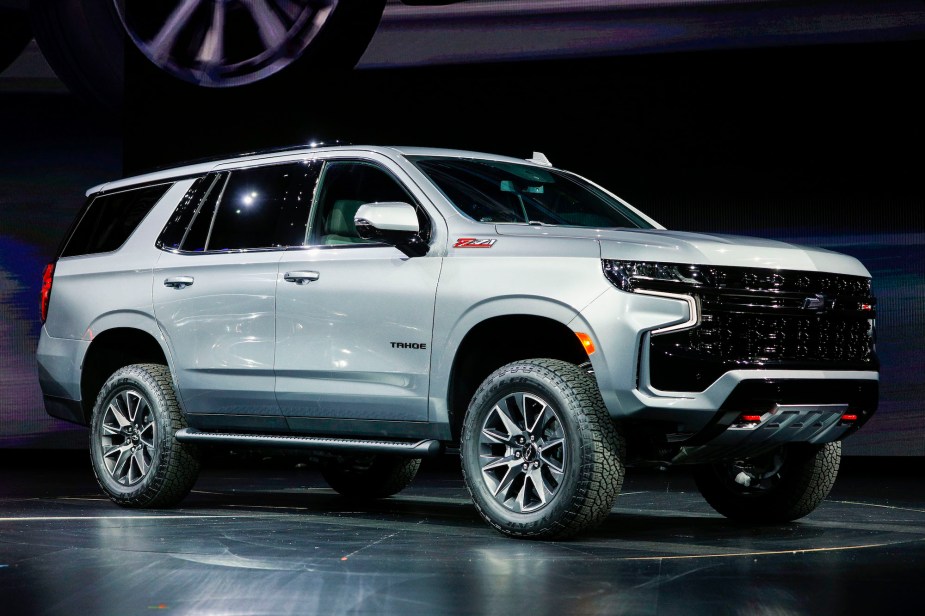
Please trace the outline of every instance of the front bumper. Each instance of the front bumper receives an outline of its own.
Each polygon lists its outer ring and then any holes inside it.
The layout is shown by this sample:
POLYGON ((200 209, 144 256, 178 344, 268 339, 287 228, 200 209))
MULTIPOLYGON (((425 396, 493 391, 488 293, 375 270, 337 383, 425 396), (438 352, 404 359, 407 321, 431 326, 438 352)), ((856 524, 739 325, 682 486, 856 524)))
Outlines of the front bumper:
POLYGON ((877 410, 879 375, 877 370, 813 369, 734 369, 724 373, 701 391, 691 392, 662 391, 652 386, 648 357, 648 340, 651 332, 689 323, 694 317, 690 303, 673 298, 620 292, 604 293, 571 323, 574 330, 591 333, 597 350, 590 358, 605 403, 613 419, 629 424, 660 424, 670 449, 688 448, 687 461, 696 459, 693 448, 705 448, 697 456, 733 455, 788 442, 823 443, 842 439, 863 425, 877 410), (747 430, 733 428, 734 421, 744 413, 762 415, 762 421, 747 430), (842 422, 845 413, 858 415, 856 422, 842 422))

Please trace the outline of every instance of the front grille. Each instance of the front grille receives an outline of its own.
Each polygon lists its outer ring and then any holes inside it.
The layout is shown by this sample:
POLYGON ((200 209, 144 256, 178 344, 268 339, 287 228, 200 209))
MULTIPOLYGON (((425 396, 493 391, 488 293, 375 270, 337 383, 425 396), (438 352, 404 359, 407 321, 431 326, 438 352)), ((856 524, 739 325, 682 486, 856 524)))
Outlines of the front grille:
POLYGON ((873 322, 875 301, 868 278, 824 273, 735 267, 685 266, 688 275, 699 282, 682 290, 698 297, 701 309, 701 323, 692 329, 651 336, 650 352, 650 381, 655 388, 670 391, 702 391, 728 370, 756 368, 875 370, 879 367, 874 348, 873 322))

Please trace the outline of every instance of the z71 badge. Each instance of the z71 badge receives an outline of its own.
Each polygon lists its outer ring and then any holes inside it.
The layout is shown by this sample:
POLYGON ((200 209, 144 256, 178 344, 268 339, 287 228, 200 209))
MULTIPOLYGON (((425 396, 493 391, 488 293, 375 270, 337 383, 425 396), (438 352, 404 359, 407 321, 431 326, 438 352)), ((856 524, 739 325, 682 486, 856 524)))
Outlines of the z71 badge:
POLYGON ((456 248, 491 248, 498 239, 488 239, 466 238, 458 238, 453 247, 456 248))

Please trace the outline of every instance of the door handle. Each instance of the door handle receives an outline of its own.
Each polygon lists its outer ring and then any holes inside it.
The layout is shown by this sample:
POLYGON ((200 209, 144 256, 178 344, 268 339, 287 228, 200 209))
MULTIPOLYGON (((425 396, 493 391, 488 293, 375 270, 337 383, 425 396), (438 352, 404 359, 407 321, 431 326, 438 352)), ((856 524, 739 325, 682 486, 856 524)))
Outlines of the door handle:
POLYGON ((319 272, 315 271, 295 271, 291 272, 285 272, 284 276, 284 280, 288 282, 293 282, 297 284, 302 285, 318 280, 320 276, 319 272))
POLYGON ((194 283, 194 278, 190 276, 179 276, 175 277, 171 277, 164 280, 164 285, 171 288, 180 289, 190 286, 194 283))

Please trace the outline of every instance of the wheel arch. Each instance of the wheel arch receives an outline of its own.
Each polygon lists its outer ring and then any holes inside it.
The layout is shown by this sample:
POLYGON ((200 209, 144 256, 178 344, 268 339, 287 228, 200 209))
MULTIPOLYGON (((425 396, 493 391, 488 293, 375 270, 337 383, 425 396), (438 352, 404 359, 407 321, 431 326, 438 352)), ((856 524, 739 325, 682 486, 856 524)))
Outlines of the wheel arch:
POLYGON ((83 358, 82 364, 80 389, 81 393, 81 404, 85 422, 89 425, 92 410, 99 392, 106 380, 118 369, 127 365, 138 363, 156 363, 169 365, 168 354, 164 348, 160 339, 151 332, 140 328, 120 326, 107 329, 95 335, 83 358))
POLYGON ((447 385, 446 400, 449 422, 453 440, 458 440, 467 407, 475 391, 488 375, 501 366, 514 361, 539 357, 564 360, 578 365, 588 360, 588 355, 574 331, 563 322, 548 315, 525 313, 515 313, 492 316, 475 323, 460 340, 451 364, 447 385))

